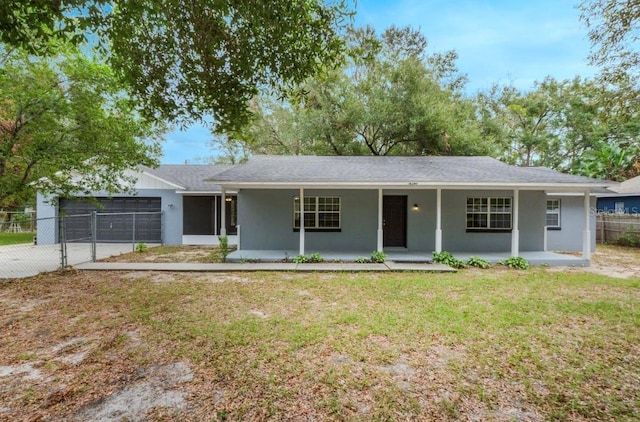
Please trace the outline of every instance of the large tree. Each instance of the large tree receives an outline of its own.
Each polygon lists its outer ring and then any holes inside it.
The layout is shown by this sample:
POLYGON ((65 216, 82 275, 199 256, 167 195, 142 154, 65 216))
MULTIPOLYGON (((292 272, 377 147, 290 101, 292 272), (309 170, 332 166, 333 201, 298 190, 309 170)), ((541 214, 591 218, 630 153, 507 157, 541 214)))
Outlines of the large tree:
POLYGON ((329 1, 317 0, 277 0, 263 1, 241 0, 152 0, 138 1, 116 0, 12 0, 0 2, 0 39, 8 44, 28 49, 33 53, 44 54, 51 53, 50 40, 55 39, 76 42, 87 41, 107 54, 109 62, 134 95, 143 102, 146 115, 185 124, 212 115, 219 131, 236 128, 245 123, 248 117, 247 104, 262 88, 281 97, 290 92, 300 81, 341 60, 342 42, 339 34, 350 13, 346 0, 329 1))
POLYGON ((483 154, 489 151, 480 134, 473 105, 460 94, 465 78, 458 74, 455 67, 456 53, 426 54, 427 41, 419 32, 410 28, 391 27, 378 36, 371 27, 349 30, 347 37, 349 52, 345 66, 318 77, 309 79, 304 86, 307 94, 302 102, 294 103, 280 102, 271 97, 257 97, 253 104, 254 117, 249 126, 221 142, 224 151, 280 154, 382 155, 483 154))
POLYGON ((637 79, 640 75, 640 0, 585 0, 580 3, 581 18, 589 28, 589 35, 593 48, 590 58, 593 63, 602 68, 604 74, 610 80, 626 79, 630 76, 637 79))
POLYGON ((64 195, 79 191, 96 190, 118 191, 127 188, 126 170, 141 164, 156 165, 161 151, 155 139, 159 129, 139 115, 139 111, 124 93, 117 79, 108 66, 96 62, 76 51, 64 51, 52 58, 38 59, 18 49, 9 52, 0 46, 0 173, 0 208, 20 205, 34 197, 35 189, 64 195))
POLYGON ((578 78, 561 82, 549 77, 540 83, 536 83, 532 90, 525 92, 520 91, 511 86, 494 86, 489 92, 479 94, 477 99, 481 111, 480 116, 485 134, 494 138, 499 147, 495 154, 506 162, 526 166, 544 166, 567 172, 606 178, 619 178, 633 174, 640 138, 637 131, 639 120, 635 105, 630 107, 614 106, 613 98, 630 89, 626 84, 615 85, 599 80, 585 80, 578 78))

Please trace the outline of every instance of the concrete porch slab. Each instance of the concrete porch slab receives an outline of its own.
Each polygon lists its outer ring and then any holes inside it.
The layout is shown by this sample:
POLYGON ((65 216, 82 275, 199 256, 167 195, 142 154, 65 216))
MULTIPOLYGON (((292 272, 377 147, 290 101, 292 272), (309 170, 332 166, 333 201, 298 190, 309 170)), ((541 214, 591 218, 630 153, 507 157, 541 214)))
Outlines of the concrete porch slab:
MULTIPOLYGON (((227 259, 234 262, 251 261, 257 260, 262 262, 291 260, 298 255, 298 251, 294 250, 238 250, 229 254, 227 259)), ((357 258, 370 258, 372 251, 321 251, 311 250, 306 252, 306 257, 317 251, 326 262, 353 262, 357 258)), ((385 251, 387 261, 421 263, 427 263, 432 261, 432 252, 402 251, 395 250, 393 251, 385 251)))
MULTIPOLYGON (((522 251, 519 256, 527 260, 530 265, 537 266, 541 265, 554 266, 564 266, 587 267, 590 265, 590 261, 579 256, 546 251, 522 251)), ((494 264, 509 258, 511 254, 507 252, 485 252, 481 253, 473 252, 451 252, 453 256, 466 262, 470 257, 475 256, 485 259, 494 264)))
MULTIPOLYGON (((219 245, 219 235, 182 235, 182 245, 205 246, 210 245, 215 246, 219 245)), ((231 247, 237 245, 237 235, 227 235, 228 243, 231 247)))
MULTIPOLYGON (((589 266, 589 261, 577 255, 543 251, 524 251, 519 254, 532 265, 563 266, 573 266, 580 267, 589 266)), ((277 262, 290 261, 298 255, 298 251, 292 250, 242 250, 233 252, 227 257, 230 262, 256 261, 263 262, 277 262)), ((387 255, 386 262, 401 263, 407 264, 432 264, 432 252, 401 250, 384 251, 387 255)), ((355 251, 347 252, 325 251, 308 251, 306 255, 310 256, 313 252, 318 252, 326 262, 333 262, 346 264, 351 263, 358 257, 367 258, 371 256, 371 251, 355 251)), ((471 256, 478 256, 494 264, 504 260, 511 256, 510 252, 481 252, 451 251, 453 256, 466 262, 471 256)))

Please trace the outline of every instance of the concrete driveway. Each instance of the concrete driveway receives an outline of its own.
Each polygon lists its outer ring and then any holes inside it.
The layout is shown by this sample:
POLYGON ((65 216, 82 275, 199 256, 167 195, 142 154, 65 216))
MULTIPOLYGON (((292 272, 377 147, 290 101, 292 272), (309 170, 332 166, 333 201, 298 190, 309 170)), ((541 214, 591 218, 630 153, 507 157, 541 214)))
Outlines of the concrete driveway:
MULTIPOLYGON (((61 244, 46 245, 20 244, 16 245, 0 246, 0 279, 13 278, 23 278, 58 269, 61 265, 61 244)), ((74 265, 91 261, 91 245, 87 243, 68 243, 67 248, 67 264, 74 265)), ((111 256, 130 252, 134 249, 131 243, 122 244, 116 243, 98 243, 96 250, 97 260, 111 256)))

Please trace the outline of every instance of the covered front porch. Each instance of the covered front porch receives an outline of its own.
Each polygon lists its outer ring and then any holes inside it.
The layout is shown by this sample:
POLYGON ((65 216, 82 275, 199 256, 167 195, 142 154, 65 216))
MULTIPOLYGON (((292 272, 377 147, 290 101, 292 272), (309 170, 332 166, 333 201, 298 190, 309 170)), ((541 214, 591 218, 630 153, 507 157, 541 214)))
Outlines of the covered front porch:
POLYGON ((580 218, 582 227, 562 234, 577 239, 582 245, 580 256, 553 252, 547 249, 547 228, 545 224, 546 192, 538 187, 477 189, 467 186, 452 188, 411 186, 402 188, 390 186, 386 188, 364 189, 305 189, 247 189, 239 192, 242 221, 242 234, 238 225, 238 249, 229 256, 229 260, 287 261, 301 255, 309 256, 317 251, 325 261, 351 262, 359 258, 370 258, 372 251, 384 252, 389 262, 431 262, 433 252, 447 251, 465 261, 472 256, 478 256, 494 263, 513 257, 521 256, 534 265, 564 265, 581 266, 588 265, 591 252, 590 205, 589 190, 575 192, 584 197, 580 218), (334 224, 336 227, 319 227, 319 223, 334 224))
MULTIPOLYGON (((589 260, 579 255, 544 251, 523 251, 519 254, 532 265, 565 266, 571 266, 580 267, 589 266, 589 260)), ((236 250, 227 257, 228 261, 235 262, 287 262, 299 255, 297 250, 236 250)), ((402 263, 432 263, 432 252, 401 250, 385 251, 386 261, 402 263)), ((312 251, 307 255, 316 252, 327 262, 353 262, 358 258, 369 258, 372 251, 351 251, 347 252, 337 251, 312 251)), ((466 262, 472 256, 480 257, 494 264, 498 263, 512 256, 510 252, 462 252, 451 252, 453 256, 466 262)))

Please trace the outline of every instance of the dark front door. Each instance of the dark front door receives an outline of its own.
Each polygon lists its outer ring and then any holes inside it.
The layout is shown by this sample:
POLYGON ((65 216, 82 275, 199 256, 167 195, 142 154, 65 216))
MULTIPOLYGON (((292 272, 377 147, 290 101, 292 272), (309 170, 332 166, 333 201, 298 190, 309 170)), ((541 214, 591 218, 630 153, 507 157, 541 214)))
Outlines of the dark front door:
POLYGON ((383 247, 406 247, 407 219, 407 196, 383 196, 383 247))

